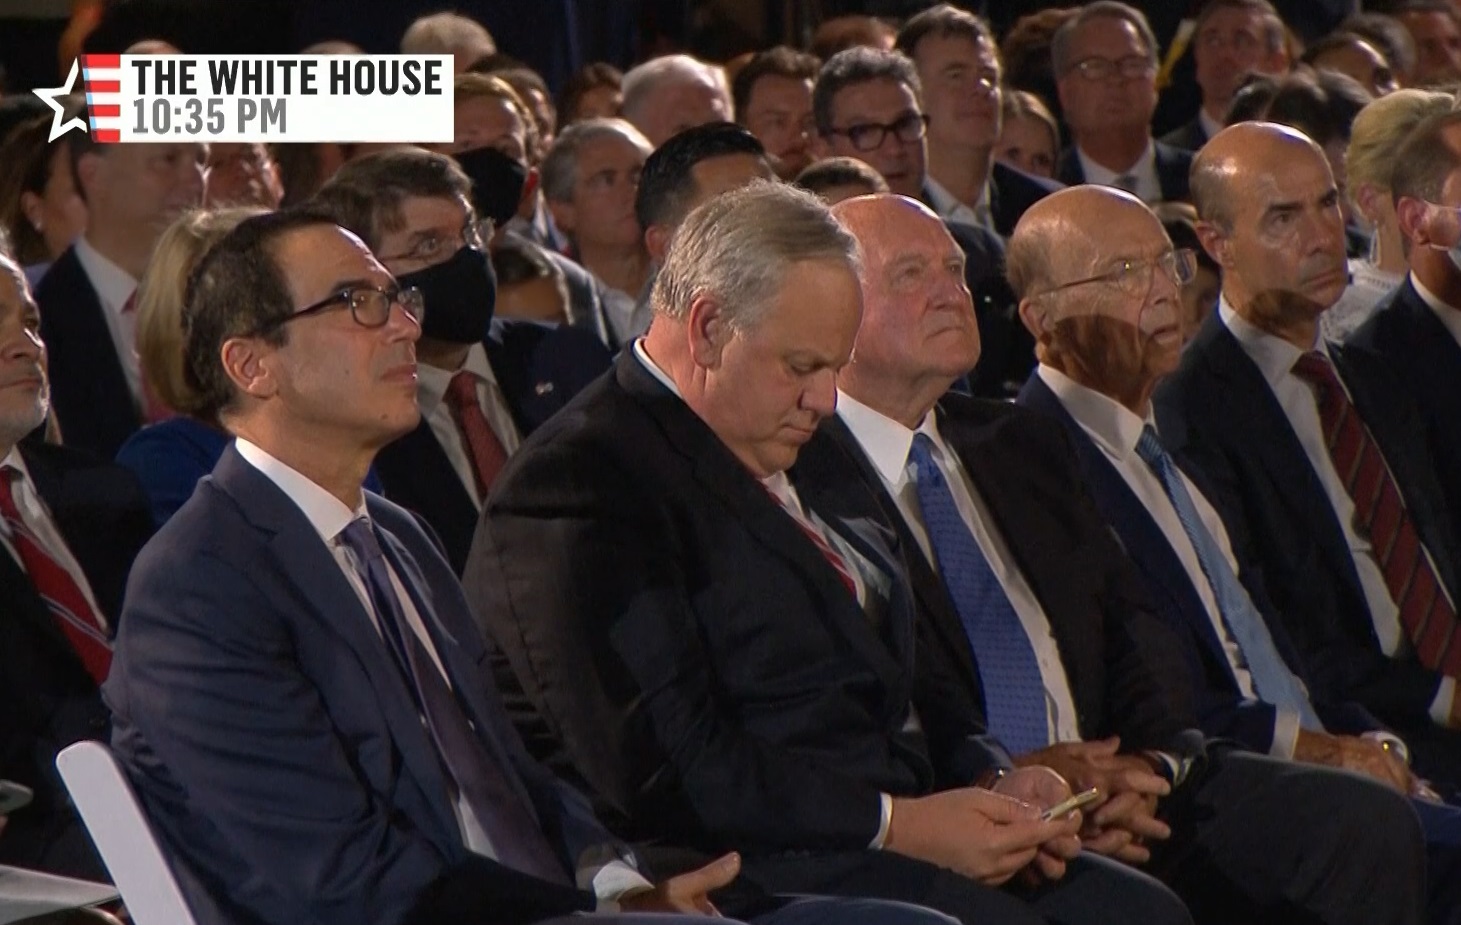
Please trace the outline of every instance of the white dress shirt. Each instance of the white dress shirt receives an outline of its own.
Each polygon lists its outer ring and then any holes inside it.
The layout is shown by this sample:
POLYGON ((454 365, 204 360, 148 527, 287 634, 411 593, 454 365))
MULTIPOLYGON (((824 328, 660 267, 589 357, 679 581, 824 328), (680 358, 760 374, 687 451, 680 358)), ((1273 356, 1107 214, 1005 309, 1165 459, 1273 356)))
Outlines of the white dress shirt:
POLYGON ((990 205, 990 186, 992 181, 986 182, 981 189, 979 200, 971 207, 958 199, 930 175, 926 175, 924 185, 930 207, 944 221, 984 227, 993 231, 993 221, 990 205))
POLYGON ((1149 139, 1148 144, 1136 161, 1125 170, 1112 170, 1094 161, 1077 144, 1075 151, 1086 183, 1115 187, 1117 177, 1128 175, 1134 178, 1136 188, 1131 192, 1147 204, 1160 202, 1164 199, 1156 166, 1154 143, 1149 139))
MULTIPOLYGON (((1209 579, 1203 572, 1197 550, 1183 528, 1179 516, 1160 479, 1135 451, 1144 426, 1155 423, 1141 418, 1111 398, 1078 383, 1057 369, 1041 364, 1036 373, 1057 397, 1061 404, 1107 458, 1161 530, 1196 591, 1223 650, 1242 699, 1249 702, 1258 701, 1244 655, 1226 627, 1209 579)), ((1179 469, 1178 474, 1190 495, 1199 518, 1236 575, 1240 571, 1228 535, 1219 515, 1193 482, 1179 469)), ((1269 754, 1283 758, 1292 758, 1300 726, 1299 714, 1293 710, 1278 710, 1269 754)))
MULTIPOLYGON (((1371 616, 1373 627, 1383 653, 1392 658, 1409 649, 1409 642, 1399 621, 1399 612, 1370 542, 1354 528, 1355 506, 1336 470, 1325 437, 1313 387, 1291 371, 1295 362, 1305 352, 1286 340, 1264 331, 1239 316, 1223 295, 1219 303, 1219 317, 1257 367, 1280 406, 1330 502, 1349 549, 1371 616)), ((1429 713, 1439 725, 1448 722, 1456 682, 1448 677, 1442 679, 1429 713)), ((1320 338, 1312 349, 1328 355, 1324 342, 1320 338)))
MULTIPOLYGON (((108 619, 98 606, 88 580, 54 523, 51 513, 37 492, 22 456, 17 448, 13 448, 0 462, 0 473, 7 467, 13 467, 20 474, 11 481, 12 494, 21 520, 44 548, 75 582, 98 619, 103 632, 108 632, 108 619)), ((13 542, 10 527, 4 518, 0 516, 0 543, 24 573, 25 567, 13 542)))
POLYGON ((471 346, 461 369, 453 371, 442 370, 425 363, 418 364, 418 406, 461 483, 480 511, 484 500, 478 489, 475 470, 461 430, 445 397, 450 383, 457 372, 466 371, 477 377, 477 399, 489 425, 501 443, 506 454, 510 457, 521 445, 521 437, 483 346, 479 342, 471 346))
POLYGON ((135 405, 141 409, 143 400, 140 362, 135 347, 136 311, 123 312, 123 308, 136 291, 137 281, 128 273, 98 251, 82 236, 76 240, 74 246, 77 257, 100 301, 106 323, 135 405))
MULTIPOLYGON (((234 440, 238 453, 289 497, 304 514, 330 552, 359 600, 377 635, 381 635, 380 621, 360 572, 364 566, 342 540, 342 531, 356 519, 369 517, 364 504, 353 510, 312 480, 240 436, 234 440)), ((651 884, 629 865, 606 852, 590 850, 580 859, 577 877, 581 887, 592 888, 600 900, 612 902, 629 892, 651 888, 651 884)), ((385 563, 391 584, 407 622, 449 688, 452 681, 412 599, 387 556, 385 563)), ((474 812, 449 778, 445 779, 466 848, 489 859, 497 859, 491 841, 474 812)))
POLYGON ((1449 305, 1428 289, 1411 274, 1410 279, 1420 297, 1432 311, 1457 343, 1461 347, 1461 309, 1449 305))
POLYGON ((986 505, 956 457, 938 432, 935 414, 929 414, 915 432, 838 391, 838 413, 878 473, 929 565, 938 570, 918 501, 916 480, 907 461, 916 433, 927 434, 935 448, 934 461, 946 478, 958 511, 993 570, 1031 642, 1038 663, 1045 692, 1051 742, 1073 742, 1081 740, 1073 697, 1047 616, 999 532, 986 505))

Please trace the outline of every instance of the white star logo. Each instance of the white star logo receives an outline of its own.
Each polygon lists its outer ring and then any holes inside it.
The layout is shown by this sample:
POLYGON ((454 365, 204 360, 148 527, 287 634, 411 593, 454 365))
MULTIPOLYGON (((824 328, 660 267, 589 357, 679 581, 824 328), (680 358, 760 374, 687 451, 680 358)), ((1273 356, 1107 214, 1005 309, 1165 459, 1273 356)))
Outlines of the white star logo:
POLYGON ((53 122, 48 141, 52 142, 74 128, 78 128, 85 132, 89 130, 86 120, 79 117, 74 117, 63 124, 61 120, 65 113, 63 105, 57 98, 71 94, 78 74, 79 61, 74 60, 69 75, 64 86, 46 89, 34 89, 33 92, 54 111, 53 122))

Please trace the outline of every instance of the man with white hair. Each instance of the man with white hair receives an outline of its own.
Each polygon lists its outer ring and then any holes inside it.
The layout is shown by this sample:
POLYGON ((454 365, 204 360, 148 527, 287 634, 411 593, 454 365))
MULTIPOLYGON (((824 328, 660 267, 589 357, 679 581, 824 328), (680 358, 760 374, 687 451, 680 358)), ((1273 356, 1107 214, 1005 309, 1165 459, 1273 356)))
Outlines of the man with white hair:
POLYGON ((456 12, 444 11, 423 16, 415 20, 402 35, 400 53, 415 55, 448 54, 453 56, 454 74, 464 74, 474 62, 497 52, 495 41, 487 29, 475 20, 456 12))
POLYGON ((732 107, 723 71, 717 67, 682 53, 652 59, 633 68, 624 75, 622 87, 623 97, 622 115, 646 136, 654 148, 682 130, 711 122, 732 120, 732 107))

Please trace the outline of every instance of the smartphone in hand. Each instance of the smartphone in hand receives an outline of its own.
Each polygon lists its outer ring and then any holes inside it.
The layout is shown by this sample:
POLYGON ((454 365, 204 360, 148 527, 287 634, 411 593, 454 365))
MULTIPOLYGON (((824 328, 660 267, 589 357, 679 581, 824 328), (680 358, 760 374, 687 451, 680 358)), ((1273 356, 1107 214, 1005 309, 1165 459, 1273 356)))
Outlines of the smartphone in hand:
POLYGON ((1096 788, 1092 788, 1073 795, 1069 798, 1047 809, 1041 816, 1041 821, 1051 821, 1065 817, 1100 798, 1100 791, 1096 788))

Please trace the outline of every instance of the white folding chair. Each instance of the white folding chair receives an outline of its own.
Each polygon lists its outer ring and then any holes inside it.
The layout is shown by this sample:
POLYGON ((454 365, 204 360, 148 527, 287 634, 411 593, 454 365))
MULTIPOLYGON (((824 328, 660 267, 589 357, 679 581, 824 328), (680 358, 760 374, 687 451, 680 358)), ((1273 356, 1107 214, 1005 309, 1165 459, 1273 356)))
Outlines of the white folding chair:
POLYGON ((56 760, 57 768, 123 900, 134 925, 197 925, 127 778, 106 744, 84 740, 61 751, 56 760))

